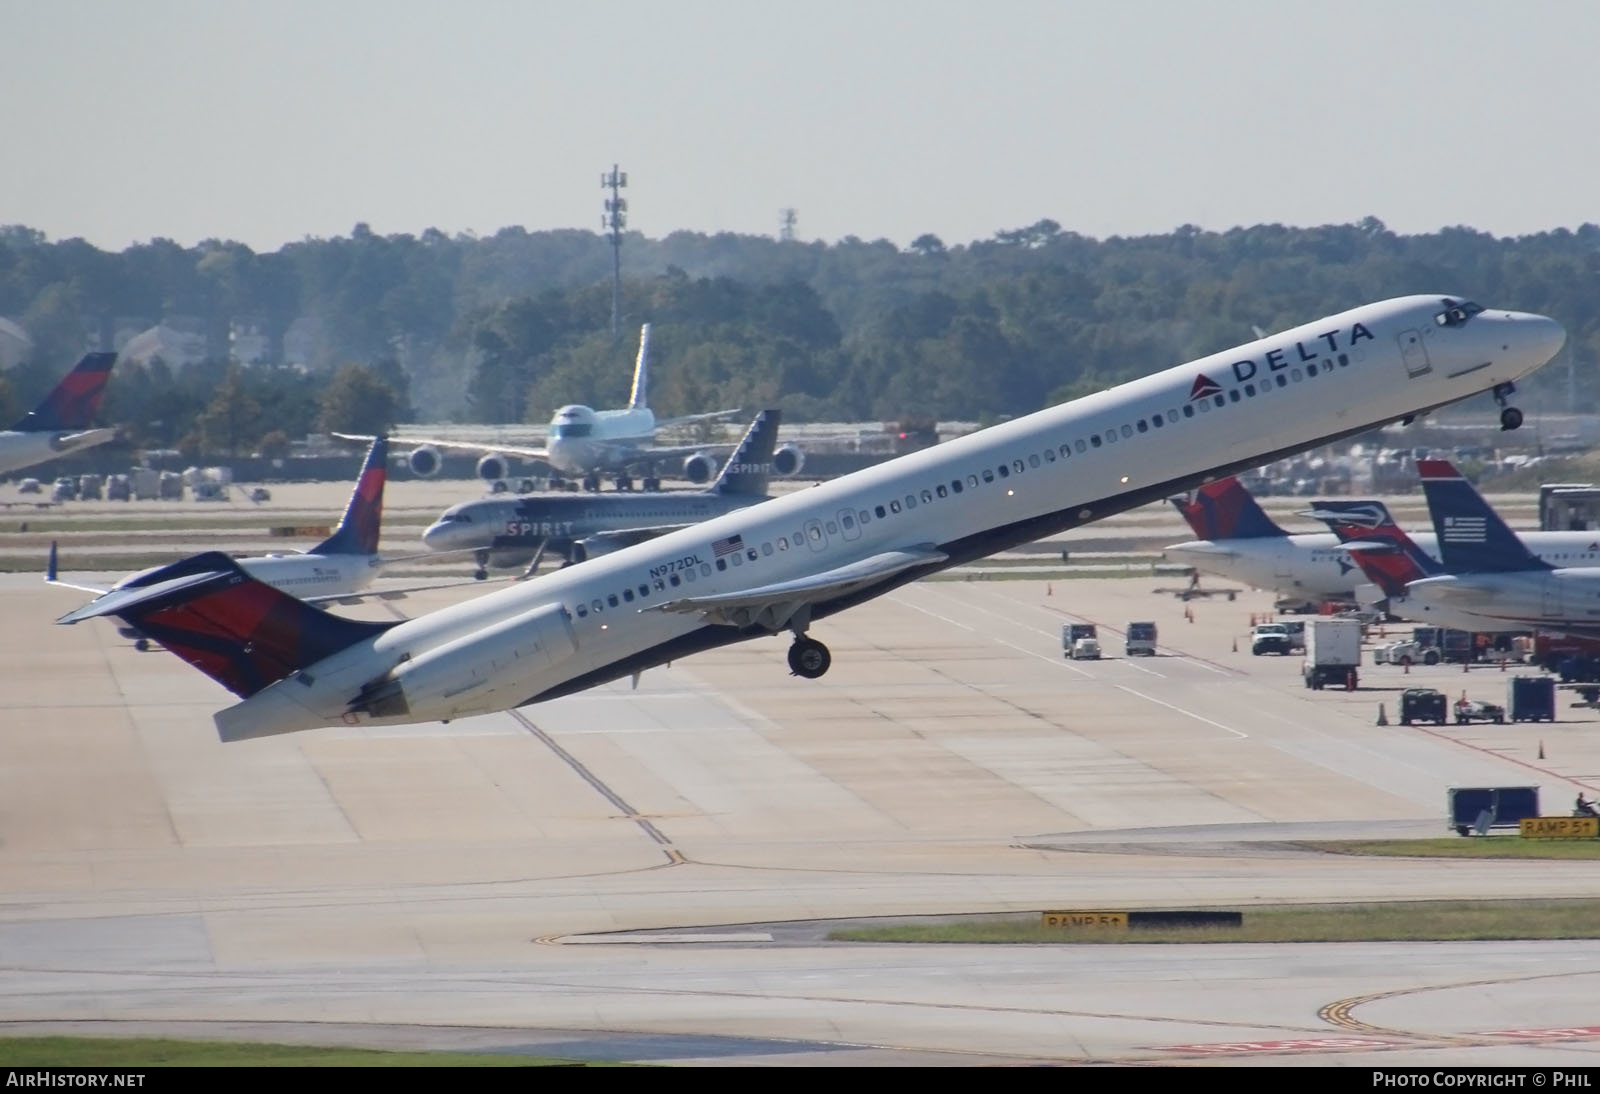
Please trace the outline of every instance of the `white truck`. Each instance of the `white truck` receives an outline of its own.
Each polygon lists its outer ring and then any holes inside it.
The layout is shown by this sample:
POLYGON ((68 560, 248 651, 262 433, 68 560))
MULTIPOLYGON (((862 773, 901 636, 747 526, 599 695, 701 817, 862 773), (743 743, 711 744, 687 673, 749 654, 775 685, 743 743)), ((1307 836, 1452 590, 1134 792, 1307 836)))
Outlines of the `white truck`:
POLYGON ((1358 681, 1358 668, 1361 658, 1362 624, 1356 619, 1322 619, 1308 620, 1305 629, 1305 650, 1303 662, 1303 675, 1306 688, 1320 690, 1330 683, 1337 687, 1356 688, 1358 681))

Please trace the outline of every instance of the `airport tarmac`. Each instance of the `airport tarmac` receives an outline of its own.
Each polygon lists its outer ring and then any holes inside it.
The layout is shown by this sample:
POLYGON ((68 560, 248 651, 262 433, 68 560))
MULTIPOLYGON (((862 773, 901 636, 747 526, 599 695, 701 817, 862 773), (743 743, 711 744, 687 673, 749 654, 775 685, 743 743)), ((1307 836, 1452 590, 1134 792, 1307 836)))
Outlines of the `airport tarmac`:
MULTIPOLYGON (((1376 726, 1377 708, 1416 683, 1497 700, 1509 675, 1495 670, 1367 668, 1360 692, 1306 691, 1296 661, 1234 652, 1268 593, 1186 603, 1154 591, 1172 579, 927 581, 814 626, 835 660, 818 682, 788 676, 781 636, 719 650, 565 700, 444 726, 319 731, 222 746, 209 720, 232 697, 166 652, 138 653, 109 624, 53 625, 82 595, 23 574, 0 576, 0 751, 0 1029, 231 1036, 709 1065, 1260 1063, 1590 1066, 1600 1050, 1600 942, 1048 946, 862 945, 826 941, 829 921, 1102 908, 1256 907, 1273 903, 1600 895, 1592 863, 1357 859, 1296 849, 1285 841, 1358 834, 1442 834, 1449 786, 1539 786, 1544 813, 1565 815, 1577 790, 1600 791, 1600 717, 1564 707, 1557 723, 1428 727, 1376 726), (1060 624, 1097 620, 1109 659, 1075 664, 1061 658, 1060 624), (1159 623, 1161 657, 1121 658, 1121 628, 1139 618, 1159 623)), ((376 618, 416 613, 475 593, 469 586, 341 611, 376 618)))

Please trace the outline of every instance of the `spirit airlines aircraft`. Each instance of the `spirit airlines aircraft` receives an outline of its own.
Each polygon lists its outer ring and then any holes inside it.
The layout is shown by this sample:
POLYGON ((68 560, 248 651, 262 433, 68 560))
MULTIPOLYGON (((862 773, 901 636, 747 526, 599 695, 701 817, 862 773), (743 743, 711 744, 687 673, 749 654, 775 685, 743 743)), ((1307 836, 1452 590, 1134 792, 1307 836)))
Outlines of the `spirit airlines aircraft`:
MULTIPOLYGON (((236 560, 238 569, 252 578, 309 604, 356 603, 369 596, 392 598, 411 592, 442 586, 429 585, 366 591, 385 565, 427 555, 382 558, 378 553, 383 497, 386 478, 386 445, 380 436, 371 446, 340 524, 331 536, 306 553, 264 555, 236 560)), ((132 575, 108 589, 62 581, 58 574, 57 548, 52 544, 45 581, 108 597, 126 588, 139 586, 154 570, 132 575)), ((122 630, 141 650, 148 648, 150 634, 134 623, 122 630)))
MULTIPOLYGON (((1600 568, 1594 565, 1556 566, 1530 551, 1449 462, 1427 459, 1418 463, 1438 541, 1443 572, 1411 581, 1406 588, 1411 617, 1442 626, 1473 631, 1533 631, 1584 639, 1600 639, 1600 568)), ((1600 549, 1591 539, 1586 554, 1592 560, 1600 549)))
POLYGON ((361 622, 327 615, 254 580, 218 552, 190 557, 62 618, 62 623, 112 614, 145 631, 221 683, 241 700, 213 717, 224 741, 327 726, 418 723, 494 712, 567 695, 726 644, 792 631, 788 668, 806 679, 824 675, 832 658, 826 646, 806 633, 816 622, 927 575, 1197 486, 1206 481, 1492 390, 1504 401, 1515 380, 1549 360, 1566 340, 1561 325, 1543 316, 1483 309, 1431 294, 1369 304, 944 443, 403 622, 361 622))
MULTIPOLYGON (((509 457, 543 461, 553 468, 552 487, 560 487, 562 475, 581 481, 586 491, 599 491, 602 476, 612 476, 619 491, 632 489, 632 472, 643 469, 642 488, 648 492, 661 489, 657 466, 682 460, 682 476, 697 485, 709 482, 716 467, 713 454, 731 451, 734 445, 655 446, 654 439, 657 429, 696 422, 727 419, 742 413, 735 409, 657 421, 647 403, 649 324, 644 324, 628 408, 596 411, 586 406, 571 405, 560 408, 550 421, 545 448, 493 445, 426 438, 395 438, 396 443, 417 443, 407 458, 414 474, 429 478, 441 468, 439 448, 454 448, 486 453, 476 466, 479 477, 490 482, 502 481, 510 475, 509 457)), ((792 446, 783 446, 773 456, 774 469, 784 476, 797 474, 803 465, 803 452, 792 446)), ((524 492, 532 489, 532 480, 524 480, 524 492)), ((338 434, 346 439, 369 439, 338 434)))
POLYGON ((526 566, 530 576, 548 549, 571 563, 581 562, 767 499, 767 488, 781 414, 775 408, 760 413, 710 489, 703 491, 678 491, 645 495, 620 492, 585 496, 566 493, 511 497, 504 495, 458 503, 445 511, 423 534, 424 544, 433 551, 472 551, 477 559, 476 579, 486 579, 490 563, 500 566, 526 566))
POLYGON ((116 353, 91 353, 84 356, 35 409, 5 431, 0 431, 0 474, 21 469, 107 442, 115 437, 116 429, 89 427, 104 393, 106 383, 117 357, 116 353))

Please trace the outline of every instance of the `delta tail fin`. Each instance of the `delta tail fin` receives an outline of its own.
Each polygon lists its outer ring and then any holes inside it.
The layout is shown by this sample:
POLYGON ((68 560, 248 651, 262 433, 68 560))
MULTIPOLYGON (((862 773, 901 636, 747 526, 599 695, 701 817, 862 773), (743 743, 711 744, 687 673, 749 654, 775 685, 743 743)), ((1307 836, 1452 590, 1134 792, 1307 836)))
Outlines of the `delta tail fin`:
POLYGON ((224 552, 202 553, 145 573, 58 620, 65 624, 111 615, 191 664, 243 699, 287 676, 353 644, 387 630, 396 623, 357 621, 335 616, 253 578, 224 552))
POLYGON ((1549 570, 1553 567, 1533 554, 1458 470, 1447 460, 1419 460, 1417 466, 1438 540, 1440 559, 1446 571, 1452 574, 1549 570))
POLYGON ((383 499, 387 472, 387 437, 379 436, 374 438, 341 521, 331 536, 308 552, 315 554, 342 554, 377 555, 381 528, 383 499))
POLYGON ((747 496, 765 496, 768 491, 768 481, 773 469, 776 439, 781 419, 781 410, 768 408, 757 415, 736 450, 728 459, 709 491, 720 494, 747 496))
POLYGON ((650 323, 642 324, 640 343, 628 409, 648 409, 648 356, 650 329, 650 323))
POLYGON ((1271 519, 1236 477, 1230 476, 1199 488, 1191 498, 1177 497, 1170 499, 1199 539, 1214 541, 1233 539, 1250 539, 1287 536, 1286 532, 1271 519))
POLYGON ((1404 597, 1407 582, 1442 573, 1441 565, 1425 552, 1397 525, 1384 503, 1374 500, 1323 500, 1315 502, 1303 515, 1323 521, 1349 550, 1349 554, 1366 578, 1390 598, 1404 597))
POLYGON ((14 432, 59 432, 89 429, 100 405, 112 368, 119 356, 115 353, 87 353, 41 402, 38 406, 11 427, 14 432))

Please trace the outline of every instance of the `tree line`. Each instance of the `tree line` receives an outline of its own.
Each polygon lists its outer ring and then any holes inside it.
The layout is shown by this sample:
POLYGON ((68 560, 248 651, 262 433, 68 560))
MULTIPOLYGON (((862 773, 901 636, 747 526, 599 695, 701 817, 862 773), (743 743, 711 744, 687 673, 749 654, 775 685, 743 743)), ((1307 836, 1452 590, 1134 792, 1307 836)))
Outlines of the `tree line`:
POLYGON ((115 372, 105 414, 163 446, 239 449, 269 436, 332 428, 371 433, 386 420, 543 421, 562 403, 617 406, 626 399, 640 323, 652 323, 652 407, 665 415, 731 407, 782 406, 790 421, 931 418, 991 419, 1019 414, 1251 339, 1251 328, 1279 329, 1377 298, 1436 291, 1555 316, 1569 329, 1570 370, 1544 369, 1524 406, 1596 410, 1595 362, 1600 359, 1600 227, 1590 224, 1510 239, 1462 228, 1401 236, 1371 217, 1359 223, 1300 228, 1266 224, 1211 233, 1188 225, 1164 235, 1092 239, 1047 220, 960 246, 924 234, 907 247, 851 237, 834 244, 691 232, 624 236, 623 336, 611 337, 610 243, 596 232, 507 229, 485 238, 429 232, 381 236, 358 224, 347 238, 307 239, 261 255, 236 242, 209 240, 189 249, 160 238, 110 254, 77 239, 53 242, 25 226, 0 227, 0 314, 21 323, 34 341, 30 357, 0 389, 0 408, 43 389, 90 343, 108 346, 119 324, 186 316, 204 332, 208 360, 183 369, 161 360, 115 372), (262 333, 263 361, 231 362, 229 332, 242 324, 262 333), (292 328, 305 332, 297 359, 286 349, 292 328))

